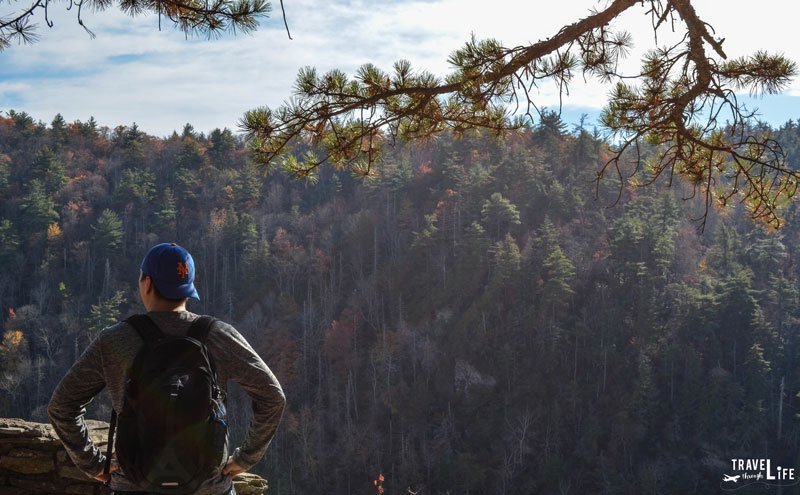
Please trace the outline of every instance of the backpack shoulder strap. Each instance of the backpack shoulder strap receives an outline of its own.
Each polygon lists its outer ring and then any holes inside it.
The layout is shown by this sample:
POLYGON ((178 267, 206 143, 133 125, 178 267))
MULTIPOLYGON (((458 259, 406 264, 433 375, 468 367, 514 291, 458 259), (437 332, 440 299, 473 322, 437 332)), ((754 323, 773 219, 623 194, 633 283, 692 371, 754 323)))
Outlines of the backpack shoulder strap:
POLYGON ((202 343, 204 343, 213 325, 217 320, 213 317, 209 316, 200 316, 193 322, 188 330, 186 335, 197 340, 202 343))
POLYGON ((125 321, 128 323, 135 329, 145 343, 149 345, 149 344, 153 343, 164 336, 162 332, 149 316, 145 314, 139 314, 128 317, 125 321))
POLYGON ((217 376, 216 366, 214 360, 208 351, 205 346, 208 335, 217 319, 210 316, 200 316, 193 322, 187 332, 186 336, 198 340, 203 346, 203 354, 206 358, 210 366, 215 389, 219 391, 216 384, 217 376))

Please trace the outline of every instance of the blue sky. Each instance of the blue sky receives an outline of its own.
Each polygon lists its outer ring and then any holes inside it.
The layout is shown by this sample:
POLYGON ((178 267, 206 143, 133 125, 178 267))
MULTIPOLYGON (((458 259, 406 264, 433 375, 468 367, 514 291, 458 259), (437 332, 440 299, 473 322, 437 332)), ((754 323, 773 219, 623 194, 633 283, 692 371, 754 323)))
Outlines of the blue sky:
MULTIPOLYGON (((324 71, 335 67, 352 74, 358 66, 369 61, 387 69, 399 58, 409 59, 414 67, 445 75, 448 71, 446 57, 473 33, 479 38, 495 37, 508 46, 531 43, 554 34, 564 24, 586 15, 589 9, 604 6, 595 0, 567 0, 556 3, 512 0, 397 0, 386 2, 359 0, 324 2, 309 0, 284 0, 294 41, 286 37, 277 1, 273 13, 255 34, 211 40, 186 38, 164 22, 160 32, 156 16, 130 18, 114 10, 84 14, 84 21, 98 36, 92 40, 77 23, 74 11, 65 11, 66 4, 52 3, 53 28, 40 28, 41 41, 33 45, 13 46, 0 54, 0 112, 12 109, 28 112, 35 118, 48 122, 59 112, 69 121, 94 116, 101 125, 112 127, 136 123, 146 132, 164 136, 190 122, 199 132, 221 127, 235 128, 244 111, 260 105, 276 106, 290 97, 295 76, 299 68, 310 65, 324 71)), ((696 8, 726 41, 724 45, 729 56, 739 56, 760 49, 782 53, 800 63, 800 45, 791 38, 800 6, 785 0, 761 0, 757 9, 718 11, 720 3, 713 0, 695 0, 696 8)), ((562 117, 573 123, 584 113, 595 119, 609 89, 596 81, 585 82, 576 79, 563 103, 562 117)), ((751 104, 760 108, 762 119, 774 124, 800 118, 800 83, 796 79, 784 94, 752 100, 751 104)), ((632 32, 636 49, 625 63, 635 69, 644 50, 654 45, 652 32, 641 8, 635 8, 615 24, 632 32)), ((557 88, 544 86, 534 98, 539 106, 558 107, 557 88)), ((659 44, 667 43, 670 33, 660 32, 659 44)))

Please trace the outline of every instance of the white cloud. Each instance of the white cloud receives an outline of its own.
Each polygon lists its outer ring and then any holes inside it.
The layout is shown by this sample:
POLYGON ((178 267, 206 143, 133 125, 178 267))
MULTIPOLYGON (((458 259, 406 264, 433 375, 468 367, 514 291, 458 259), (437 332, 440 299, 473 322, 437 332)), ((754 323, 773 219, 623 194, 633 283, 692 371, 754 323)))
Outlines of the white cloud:
POLYGON ((15 93, 19 92, 28 91, 32 89, 30 84, 25 83, 21 82, 0 82, 0 95, 10 93, 15 93))
MULTIPOLYGON (((47 122, 59 111, 69 120, 94 118, 110 127, 135 121, 146 131, 163 136, 189 122, 202 131, 225 126, 233 128, 244 111, 265 104, 275 106, 290 97, 297 69, 310 64, 322 71, 338 67, 351 74, 360 65, 369 61, 388 70, 396 59, 407 58, 415 67, 443 75, 449 70, 445 59, 473 33, 479 38, 495 37, 508 46, 531 43, 555 34, 561 26, 589 13, 589 9, 603 7, 600 2, 568 0, 557 4, 508 0, 462 0, 377 2, 366 0, 323 2, 315 0, 284 0, 294 41, 287 40, 277 1, 272 15, 253 36, 226 37, 218 40, 188 39, 164 21, 160 32, 156 16, 132 19, 116 11, 84 15, 85 22, 98 36, 92 41, 75 21, 74 12, 52 11, 57 26, 41 30, 42 40, 36 45, 13 47, 0 54, 0 109, 22 100, 22 106, 16 108, 47 122)), ((788 40, 798 8, 784 0, 761 0, 758 9, 737 10, 727 4, 724 12, 713 0, 695 0, 697 11, 716 27, 730 56, 738 56, 762 48, 800 60, 800 46, 788 40)), ((653 35, 642 7, 636 7, 617 22, 632 32, 637 49, 626 63, 635 70, 644 49, 653 45, 653 35)), ((601 108, 609 89, 593 79, 585 83, 577 76, 565 101, 571 106, 601 108)), ((545 83, 536 98, 540 106, 558 106, 558 90, 545 83)), ((790 93, 800 95, 800 83, 793 81, 790 93)), ((659 43, 665 43, 669 33, 661 29, 659 43)))

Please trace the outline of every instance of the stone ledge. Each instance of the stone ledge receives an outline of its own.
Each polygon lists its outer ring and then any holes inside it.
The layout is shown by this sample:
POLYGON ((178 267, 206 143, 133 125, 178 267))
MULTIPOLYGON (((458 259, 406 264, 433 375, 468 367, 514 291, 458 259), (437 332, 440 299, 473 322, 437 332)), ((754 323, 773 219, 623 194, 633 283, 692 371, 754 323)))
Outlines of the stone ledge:
POLYGON ((234 485, 237 495, 262 495, 267 491, 268 487, 267 481, 257 475, 250 473, 243 473, 234 477, 233 480, 234 485))
MULTIPOLYGON (((96 481, 89 478, 76 468, 68 457, 51 425, 29 422, 19 419, 0 418, 0 495, 42 495, 63 494, 86 495, 110 495, 111 491, 107 487, 96 481)), ((268 485, 266 480, 252 473, 243 473, 232 478, 238 495, 262 495, 267 491, 268 485)), ((108 423, 94 420, 86 420, 87 428, 94 443, 103 449, 107 442, 108 423)))

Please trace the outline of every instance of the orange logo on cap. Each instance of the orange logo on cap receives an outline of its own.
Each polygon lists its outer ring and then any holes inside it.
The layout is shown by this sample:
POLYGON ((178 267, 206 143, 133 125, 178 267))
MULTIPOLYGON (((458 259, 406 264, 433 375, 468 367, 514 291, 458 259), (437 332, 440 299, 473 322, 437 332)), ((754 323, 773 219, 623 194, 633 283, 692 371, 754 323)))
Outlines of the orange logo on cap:
POLYGON ((188 277, 189 271, 188 264, 186 263, 178 262, 177 265, 177 269, 178 273, 181 278, 185 278, 188 277))

